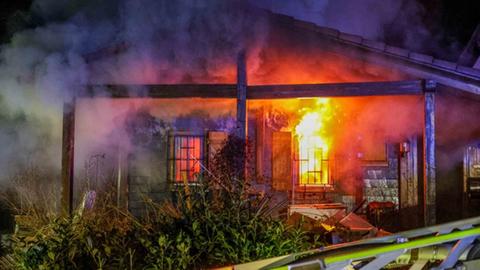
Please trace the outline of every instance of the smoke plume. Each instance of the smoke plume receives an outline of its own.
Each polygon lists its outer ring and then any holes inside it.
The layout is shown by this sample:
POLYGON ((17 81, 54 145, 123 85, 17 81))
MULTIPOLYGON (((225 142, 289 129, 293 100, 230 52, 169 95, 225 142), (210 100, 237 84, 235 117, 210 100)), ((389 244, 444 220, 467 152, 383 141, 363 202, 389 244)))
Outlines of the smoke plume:
MULTIPOLYGON (((30 16, 38 20, 38 26, 14 34, 10 42, 1 46, 0 53, 0 178, 5 178, 16 168, 34 162, 59 171, 61 154, 62 116, 62 103, 88 84, 221 83, 234 83, 236 74, 235 58, 240 50, 248 50, 249 83, 302 83, 369 80, 373 81, 401 78, 400 74, 391 69, 372 66, 361 60, 353 60, 321 52, 321 46, 306 39, 293 39, 278 33, 264 10, 258 8, 267 8, 275 12, 283 12, 296 17, 374 39, 384 39, 384 25, 390 24, 405 1, 321 1, 302 1, 302 6, 290 1, 206 1, 184 0, 173 1, 141 0, 78 1, 38 0, 31 5, 30 16)), ((78 162, 82 163, 92 153, 116 140, 125 145, 129 143, 122 124, 129 112, 146 107, 152 115, 159 115, 158 107, 145 105, 150 101, 129 100, 125 101, 105 101, 89 104, 79 101, 77 127, 78 162)), ((168 107, 168 112, 179 112, 186 107, 182 102, 168 107)), ((418 10, 412 7, 412 17, 418 10)))

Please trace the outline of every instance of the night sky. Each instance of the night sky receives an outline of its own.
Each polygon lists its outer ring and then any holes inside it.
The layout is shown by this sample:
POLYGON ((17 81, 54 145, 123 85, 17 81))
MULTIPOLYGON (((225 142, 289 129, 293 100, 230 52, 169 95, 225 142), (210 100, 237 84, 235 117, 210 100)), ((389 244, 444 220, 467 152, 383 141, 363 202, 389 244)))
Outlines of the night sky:
POLYGON ((1 36, 0 42, 4 43, 8 41, 16 27, 14 22, 18 21, 18 30, 19 30, 27 25, 20 22, 21 18, 26 16, 31 2, 30 0, 19 0, 15 1, 0 1, 0 38, 1 36))
MULTIPOLYGON (((435 32, 443 32, 442 39, 439 40, 439 46, 445 50, 437 52, 432 48, 424 48, 424 53, 451 60, 457 60, 455 59, 448 59, 452 56, 445 55, 447 50, 446 48, 453 42, 459 42, 462 47, 466 45, 470 39, 476 27, 480 22, 480 1, 476 0, 415 0, 425 7, 427 13, 425 17, 423 17, 423 21, 430 31, 435 32)), ((387 36, 385 41, 397 46, 398 40, 393 36, 387 36)))
MULTIPOLYGON (((439 33, 430 45, 422 45, 422 48, 409 46, 403 39, 400 33, 411 30, 394 18, 391 24, 384 26, 384 41, 389 44, 396 46, 403 47, 419 52, 433 55, 437 57, 455 61, 462 49, 470 38, 475 28, 480 21, 480 1, 476 0, 463 0, 459 1, 443 0, 415 0, 423 7, 424 11, 421 19, 424 25, 430 33, 439 33), (457 48, 454 51, 451 47, 454 42, 457 48)), ((45 20, 36 16, 28 11, 32 1, 30 0, 18 0, 14 1, 0 1, 0 43, 6 43, 11 38, 12 34, 20 30, 33 27, 44 24, 45 20)), ((401 17, 402 10, 399 10, 398 17, 401 17)), ((298 1, 301 6, 301 4, 308 0, 298 1)), ((77 4, 83 1, 72 1, 77 4)))

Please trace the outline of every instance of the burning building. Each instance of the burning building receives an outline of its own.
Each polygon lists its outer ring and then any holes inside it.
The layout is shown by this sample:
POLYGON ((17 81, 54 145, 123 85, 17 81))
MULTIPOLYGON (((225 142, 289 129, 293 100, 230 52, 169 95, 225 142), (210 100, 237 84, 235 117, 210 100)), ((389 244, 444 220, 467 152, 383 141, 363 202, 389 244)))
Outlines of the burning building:
MULTIPOLYGON (((187 76, 155 59, 148 59, 148 66, 122 65, 123 55, 134 45, 122 44, 87 55, 89 69, 93 77, 88 87, 80 87, 72 99, 67 99, 64 106, 63 155, 62 163, 63 203, 71 208, 74 195, 74 167, 81 165, 88 151, 78 145, 95 146, 95 137, 109 137, 110 162, 114 168, 120 202, 128 205, 130 211, 141 211, 143 194, 161 201, 175 185, 195 184, 196 178, 207 170, 212 157, 231 133, 247 141, 251 148, 248 176, 257 190, 270 192, 294 205, 334 203, 351 209, 363 202, 391 202, 408 223, 405 227, 436 223, 470 215, 478 183, 480 127, 476 118, 479 112, 480 70, 435 58, 285 16, 257 9, 255 14, 262 23, 253 25, 256 29, 266 25, 269 30, 261 39, 251 38, 231 55, 225 56, 223 51, 209 56, 215 60, 208 73, 194 72, 187 76), (112 123, 119 126, 111 130, 112 123)), ((204 70, 201 66, 187 68, 204 70)))

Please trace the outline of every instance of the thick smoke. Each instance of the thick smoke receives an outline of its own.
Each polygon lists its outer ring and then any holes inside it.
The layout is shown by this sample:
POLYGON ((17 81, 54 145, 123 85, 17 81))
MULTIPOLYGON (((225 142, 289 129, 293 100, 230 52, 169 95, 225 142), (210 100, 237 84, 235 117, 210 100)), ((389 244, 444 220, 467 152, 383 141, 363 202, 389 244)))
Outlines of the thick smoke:
POLYGON ((69 90, 87 82, 87 74, 84 61, 79 55, 69 49, 75 44, 78 35, 73 33, 78 28, 69 24, 57 25, 25 31, 14 36, 11 43, 2 47, 0 54, 0 85, 2 101, 1 126, 2 147, 0 169, 3 177, 18 165, 41 160, 47 160, 42 166, 50 167, 56 165, 52 160, 58 160, 60 149, 58 144, 61 134, 60 116, 62 100, 70 95, 69 90))
MULTIPOLYGON (((401 77, 392 71, 369 66, 361 61, 340 61, 345 59, 335 56, 317 54, 318 46, 305 43, 306 50, 294 40, 275 39, 265 13, 256 7, 266 7, 275 12, 287 12, 296 17, 375 39, 383 39, 383 25, 389 24, 404 1, 352 1, 347 5, 347 1, 303 1, 303 5, 297 5, 290 1, 262 1, 258 2, 213 0, 209 1, 181 0, 175 1, 141 0, 97 1, 37 0, 32 4, 31 15, 41 22, 39 26, 15 34, 10 43, 3 45, 0 50, 0 140, 2 149, 0 153, 0 178, 5 178, 19 166, 35 162, 59 171, 61 152, 62 118, 62 104, 85 85, 109 83, 113 84, 186 83, 234 83, 236 74, 235 57, 240 50, 248 49, 249 83, 295 83, 394 79, 401 77), (286 44, 297 44, 294 50, 281 47, 286 44), (271 50, 265 48, 277 47, 271 50)), ((85 138, 84 143, 77 141, 78 159, 81 165, 88 155, 115 140, 128 144, 122 125, 131 108, 138 110, 143 107, 138 100, 131 101, 95 103, 78 105, 86 115, 77 114, 77 138, 85 138)), ((170 111, 179 111, 186 106, 179 103, 177 107, 169 107, 170 111)), ((153 106, 146 106, 152 115, 159 114, 153 106)))
MULTIPOLYGON (((9 44, 3 45, 0 52, 1 125, 0 134, 2 149, 0 156, 0 176, 5 179, 17 166, 40 162, 42 166, 60 169, 62 123, 62 103, 87 84, 112 83, 143 83, 210 82, 235 81, 235 57, 239 50, 248 49, 248 44, 261 44, 267 30, 266 25, 240 1, 236 2, 213 1, 203 2, 186 0, 178 1, 155 1, 151 0, 133 1, 85 1, 81 2, 40 0, 33 2, 30 15, 43 22, 39 27, 16 33, 9 44), (123 47, 118 53, 107 53, 110 48, 123 47)), ((111 140, 107 134, 121 127, 121 118, 94 130, 85 131, 81 116, 77 125, 81 136, 86 133, 98 135, 96 144, 77 148, 95 148, 103 141, 111 140)), ((109 112, 108 105, 97 114, 121 115, 122 111, 109 112)))
MULTIPOLYGON (((370 39, 392 43, 410 50, 434 55, 451 61, 455 61, 463 48, 459 42, 451 40, 446 44, 444 31, 439 24, 435 22, 434 14, 418 1, 404 0, 364 0, 360 1, 344 0, 287 0, 283 1, 267 0, 253 1, 257 5, 273 11, 295 17, 299 19, 313 22, 319 25, 331 27, 347 33, 355 34, 370 39)), ((440 5, 439 1, 435 4, 440 5)))
POLYGON ((348 0, 319 0, 285 1, 263 0, 257 2, 259 5, 277 12, 289 15, 297 18, 301 20, 310 21, 320 25, 334 28, 344 32, 360 35, 370 39, 383 40, 384 36, 383 34, 385 26, 392 23, 404 1, 392 0, 379 1, 375 0, 354 1, 348 0))

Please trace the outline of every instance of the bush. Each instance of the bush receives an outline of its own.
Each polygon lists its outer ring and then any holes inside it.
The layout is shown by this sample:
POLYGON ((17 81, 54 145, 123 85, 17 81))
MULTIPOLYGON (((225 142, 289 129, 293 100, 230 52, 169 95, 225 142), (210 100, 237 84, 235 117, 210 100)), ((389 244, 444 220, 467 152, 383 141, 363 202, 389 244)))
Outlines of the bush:
POLYGON ((255 199, 224 202, 212 201, 211 187, 204 183, 189 191, 192 195, 188 195, 185 189, 177 190, 177 200, 162 205, 150 204, 149 215, 144 219, 138 220, 116 208, 109 206, 98 207, 70 217, 56 217, 47 224, 37 228, 22 223, 22 230, 15 233, 12 239, 15 258, 20 269, 187 269, 241 263, 259 259, 282 255, 307 249, 313 247, 303 230, 287 226, 283 222, 261 214, 261 207, 255 199))
POLYGON ((35 211, 36 215, 41 213, 50 213, 40 219, 45 221, 38 223, 28 215, 22 219, 17 219, 21 229, 16 231, 12 238, 14 258, 19 269, 197 269, 208 267, 242 263, 310 249, 316 245, 316 241, 310 239, 300 227, 287 226, 285 222, 267 215, 268 196, 263 196, 253 193, 248 182, 243 179, 243 164, 234 153, 246 149, 234 137, 230 137, 226 145, 215 158, 216 167, 212 168, 209 175, 199 179, 196 185, 188 185, 180 186, 173 192, 173 200, 159 204, 149 200, 146 215, 139 219, 116 207, 108 193, 98 194, 96 203, 92 209, 82 208, 70 217, 58 216, 45 211, 35 211))
POLYGON ((135 231, 134 220, 129 216, 122 216, 120 210, 107 208, 101 209, 97 208, 93 211, 70 217, 56 217, 48 224, 37 229, 29 227, 29 224, 23 224, 23 230, 15 233, 12 238, 14 254, 18 264, 21 269, 123 269, 133 268, 133 251, 138 244, 134 237, 135 231))
POLYGON ((180 266, 184 268, 215 266, 240 263, 277 256, 308 249, 314 246, 310 242, 305 232, 298 228, 286 226, 284 222, 262 214, 262 205, 266 205, 265 201, 255 197, 241 200, 240 197, 245 196, 240 193, 231 193, 221 189, 214 190, 207 182, 203 182, 198 187, 187 191, 183 189, 177 191, 178 198, 172 203, 156 206, 152 212, 156 215, 151 221, 149 233, 142 236, 141 241, 148 252, 146 262, 155 269, 170 269, 171 265, 180 266), (165 260, 158 254, 171 254, 169 260, 165 260), (228 198, 228 199, 219 200, 215 197, 228 198))

